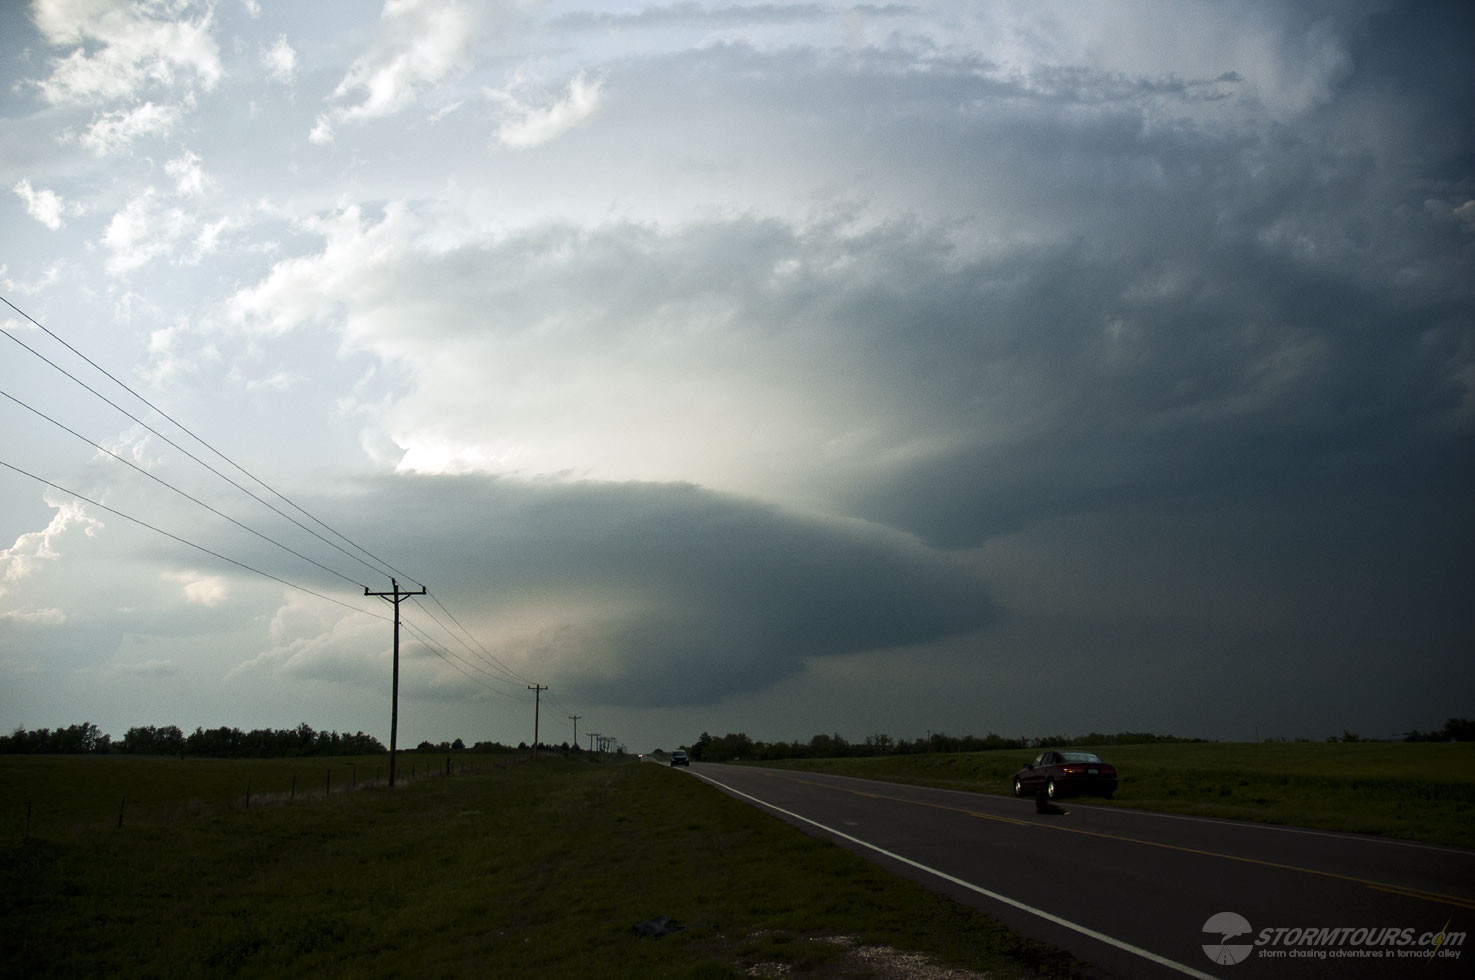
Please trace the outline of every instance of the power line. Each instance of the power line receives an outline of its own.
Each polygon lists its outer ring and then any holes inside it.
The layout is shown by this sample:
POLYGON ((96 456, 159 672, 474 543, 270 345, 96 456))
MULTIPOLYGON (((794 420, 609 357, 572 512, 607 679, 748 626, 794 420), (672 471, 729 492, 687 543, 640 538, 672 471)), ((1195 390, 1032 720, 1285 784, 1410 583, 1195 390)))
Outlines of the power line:
MULTIPOLYGON (((514 682, 491 672, 477 663, 467 659, 438 644, 418 628, 414 628, 415 635, 429 648, 445 659, 452 657, 495 682, 503 684, 510 684, 514 682)), ((477 681, 492 690, 498 690, 478 679, 477 681)), ((405 625, 407 629, 412 629, 412 625, 407 621, 405 625)), ((521 698, 517 700, 526 700, 521 698)))
POLYGON ((498 689, 470 672, 460 664, 466 664, 475 670, 482 670, 475 665, 462 659, 436 643, 410 622, 406 621, 402 623, 404 629, 419 640, 427 649, 475 683, 498 695, 515 701, 526 702, 526 698, 498 689))
MULTIPOLYGON (((499 668, 511 679, 519 683, 524 683, 528 680, 514 671, 482 645, 439 600, 432 592, 429 596, 471 642, 475 643, 485 661, 493 664, 499 668)), ((416 599, 416 605, 434 620, 472 654, 477 655, 467 644, 458 637, 428 609, 416 599)))
POLYGON ((99 444, 1 389, 0 395, 130 468, 192 502, 226 520, 238 527, 327 572, 356 586, 363 587, 360 583, 228 515, 164 480, 155 474, 99 444))
MULTIPOLYGON (((48 486, 214 558, 294 589, 365 615, 388 622, 391 618, 361 608, 271 574, 191 541, 10 463, 0 459, 0 466, 48 486)), ((476 677, 459 664, 458 660, 496 681, 509 682, 444 649, 411 623, 403 623, 405 630, 413 635, 431 652, 481 686, 494 693, 509 699, 525 703, 529 699, 507 693, 476 677)))
POLYGON ((40 329, 160 416, 260 486, 312 521, 378 564, 377 568, 297 520, 206 462, 198 456, 168 437, 8 331, 0 331, 23 348, 128 418, 140 425, 220 478, 298 527, 378 574, 385 574, 385 568, 412 581, 417 580, 374 555, 313 515, 248 471, 140 394, 4 297, 0 297, 0 301, 40 329))
MULTIPOLYGON (((8 331, 0 331, 43 362, 230 485, 310 535, 379 575, 387 570, 411 581, 419 581, 345 536, 240 465, 8 299, 0 295, 1 302, 221 460, 321 528, 360 553, 356 555, 323 536, 230 477, 8 331), (360 554, 378 564, 377 568, 360 554)), ((0 392, 12 401, 220 517, 335 576, 358 587, 360 583, 228 515, 154 475, 5 392, 0 392)), ((366 611, 247 565, 0 460, 5 467, 216 558, 295 589, 362 613, 366 611)), ((455 636, 472 656, 499 669, 507 678, 522 684, 526 679, 489 651, 437 597, 428 596, 478 650, 473 650, 417 599, 416 604, 450 636, 455 636)), ((516 700, 525 700, 498 690, 471 675, 419 631, 407 626, 431 651, 488 689, 516 700)), ((461 657, 455 658, 501 684, 509 681, 461 657)), ((528 685, 537 694, 546 687, 528 685)), ((419 594, 429 594, 422 585, 419 594)))
POLYGON ((358 607, 281 578, 224 555, 95 500, 0 459, 0 465, 17 473, 37 481, 154 532, 215 558, 294 589, 364 614, 387 620, 388 618, 371 613, 358 607))

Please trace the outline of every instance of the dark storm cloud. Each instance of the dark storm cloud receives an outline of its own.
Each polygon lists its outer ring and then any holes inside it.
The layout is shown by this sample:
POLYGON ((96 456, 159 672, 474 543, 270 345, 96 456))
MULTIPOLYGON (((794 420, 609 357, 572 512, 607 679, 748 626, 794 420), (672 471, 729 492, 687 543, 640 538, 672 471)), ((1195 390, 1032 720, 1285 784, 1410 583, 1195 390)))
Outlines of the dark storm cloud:
POLYGON ((554 673, 563 689, 590 703, 640 705, 701 704, 768 687, 801 671, 809 658, 920 643, 982 627, 995 619, 995 609, 980 580, 966 568, 900 537, 858 523, 809 518, 685 485, 525 482, 482 477, 401 477, 370 483, 350 506, 353 526, 373 527, 392 552, 425 573, 433 591, 486 626, 495 627, 498 614, 535 604, 560 610, 532 645, 537 652, 524 671, 554 673))
POLYGON ((995 318, 1032 326, 1016 333, 1005 357, 1033 381, 1034 401, 1002 406, 1027 433, 1004 443, 981 440, 878 478, 857 494, 859 512, 950 546, 968 546, 1042 516, 1083 508, 1193 496, 1223 499, 1241 494, 1338 492, 1349 484, 1407 482, 1413 473, 1452 494, 1469 485, 1467 387, 1473 357, 1458 328, 1460 305, 1443 296, 1393 303, 1355 279, 1331 277, 1243 248, 1174 263, 1185 282, 1171 296, 1121 298, 1103 284, 1141 280, 1143 269, 1073 249, 1026 271, 1008 291, 987 291, 978 298, 979 321, 995 318))

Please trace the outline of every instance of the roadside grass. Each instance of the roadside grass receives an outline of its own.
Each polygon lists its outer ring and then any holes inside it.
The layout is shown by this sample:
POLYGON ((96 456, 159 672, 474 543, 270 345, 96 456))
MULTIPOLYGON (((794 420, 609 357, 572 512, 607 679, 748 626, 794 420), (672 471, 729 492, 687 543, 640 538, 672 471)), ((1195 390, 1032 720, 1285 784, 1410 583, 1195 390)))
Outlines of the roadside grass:
MULTIPOLYGON (((312 757, 233 760, 112 755, 43 756, 0 756, 0 840, 9 837, 13 827, 22 828, 28 804, 33 835, 54 836, 88 832, 103 826, 116 827, 120 809, 126 825, 155 822, 226 805, 241 806, 259 805, 287 800, 308 801, 388 782, 388 753, 356 757, 312 757)), ((446 773, 446 756, 402 752, 396 765, 396 783, 407 783, 446 773)), ((486 770, 524 760, 526 755, 460 753, 451 757, 454 771, 486 770)))
MULTIPOLYGON (((197 795, 157 799, 149 815, 118 830, 105 811, 72 815, 65 832, 36 835, 24 842, 7 827, 0 848, 0 916, 8 930, 0 951, 0 975, 34 977, 395 977, 682 978, 709 980, 788 971, 816 978, 872 976, 875 968, 850 958, 839 939, 927 954, 931 961, 1003 978, 1072 976, 1079 965, 1057 950, 1023 939, 983 916, 662 766, 625 761, 545 760, 418 782, 245 809, 237 802, 180 806, 179 799, 205 800, 204 782, 235 786, 253 764, 234 762, 190 769, 188 761, 157 759, 123 767, 136 786, 142 775, 197 795), (641 937, 634 925, 666 915, 684 928, 662 939, 641 937), (177 783, 182 770, 201 776, 200 784, 177 783)), ((0 759, 0 802, 13 814, 16 759, 0 759)), ((52 757, 51 779, 77 778, 80 760, 52 757)), ((106 766, 81 766, 86 776, 114 778, 106 766)))
MULTIPOLYGON (((1090 747, 1118 769, 1121 782, 1114 800, 1106 805, 1360 833, 1475 848, 1475 744, 1469 743, 1169 743, 1090 747)), ((972 753, 765 762, 760 764, 972 791, 1010 794, 1012 775, 1036 754, 1035 750, 1002 750, 972 753)))

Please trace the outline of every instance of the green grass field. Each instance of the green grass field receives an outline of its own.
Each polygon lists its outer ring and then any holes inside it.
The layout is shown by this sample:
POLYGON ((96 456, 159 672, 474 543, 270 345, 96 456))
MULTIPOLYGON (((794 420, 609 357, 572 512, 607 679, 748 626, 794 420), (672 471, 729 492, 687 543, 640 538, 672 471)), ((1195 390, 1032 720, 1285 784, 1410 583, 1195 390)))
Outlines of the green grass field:
MULTIPOLYGON (((1266 743, 1168 743, 1096 747, 1092 749, 1118 768, 1121 784, 1112 805, 1372 834, 1475 848, 1475 743, 1266 743)), ((891 781, 986 792, 1009 793, 1013 774, 1035 755, 1035 750, 763 763, 891 781)))
MULTIPOLYGON (((378 756, 227 760, 187 758, 183 760, 121 755, 79 756, 0 756, 0 822, 0 839, 9 839, 14 828, 22 828, 28 803, 32 835, 54 839, 116 825, 121 809, 125 825, 168 821, 184 814, 227 805, 242 806, 321 798, 388 782, 388 754, 378 756)), ((402 754, 396 765, 396 782, 410 782, 445 773, 446 756, 402 754)), ((507 765, 517 756, 461 753, 452 757, 453 770, 489 769, 507 765)))
MULTIPOLYGON (((446 777, 444 756, 405 759, 396 791, 374 783, 388 775, 384 758, 214 761, 125 757, 0 757, 0 912, 8 937, 0 947, 0 977, 220 977, 588 977, 593 963, 602 977, 736 978, 754 967, 821 978, 873 976, 876 967, 855 957, 856 945, 884 945, 997 977, 1070 976, 1077 967, 1063 954, 1021 939, 989 920, 663 766, 620 760, 595 761, 458 755, 446 777), (671 916, 685 928, 663 939, 640 938, 633 925, 660 916, 671 916)), ((1115 805, 1365 832, 1475 847, 1475 745, 1447 743, 1194 743, 1100 748, 1123 774, 1115 805)), ((1012 774, 1033 752, 996 752, 812 761, 793 765, 879 779, 1005 793, 1012 774)))
MULTIPOLYGON (((1059 952, 1021 939, 989 919, 765 815, 665 766, 627 761, 538 760, 438 778, 323 796, 323 761, 226 762, 114 757, 0 758, 0 912, 7 938, 0 946, 0 977, 339 977, 738 978, 756 965, 776 976, 782 967, 817 978, 875 976, 875 966, 857 959, 856 947, 884 945, 1002 978, 1073 975, 1075 964, 1059 952), (245 778, 267 782, 283 767, 299 772, 297 801, 285 803, 275 782, 273 802, 244 808, 245 778), (668 915, 685 928, 662 939, 642 938, 635 924, 668 915), (21 841, 25 800, 33 802, 32 838, 21 841), (116 827, 117 798, 130 797, 122 830, 116 827)), ((350 778, 344 760, 332 760, 345 790, 350 778)))

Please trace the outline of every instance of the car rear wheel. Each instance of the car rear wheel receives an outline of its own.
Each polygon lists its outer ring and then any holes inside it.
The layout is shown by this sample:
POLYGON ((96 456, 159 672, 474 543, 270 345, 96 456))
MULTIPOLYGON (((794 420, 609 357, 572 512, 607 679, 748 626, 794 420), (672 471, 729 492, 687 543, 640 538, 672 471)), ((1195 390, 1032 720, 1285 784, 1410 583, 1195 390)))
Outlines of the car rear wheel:
POLYGON ((1053 800, 1057 798, 1057 788, 1053 778, 1047 782, 1046 791, 1048 797, 1053 800))

